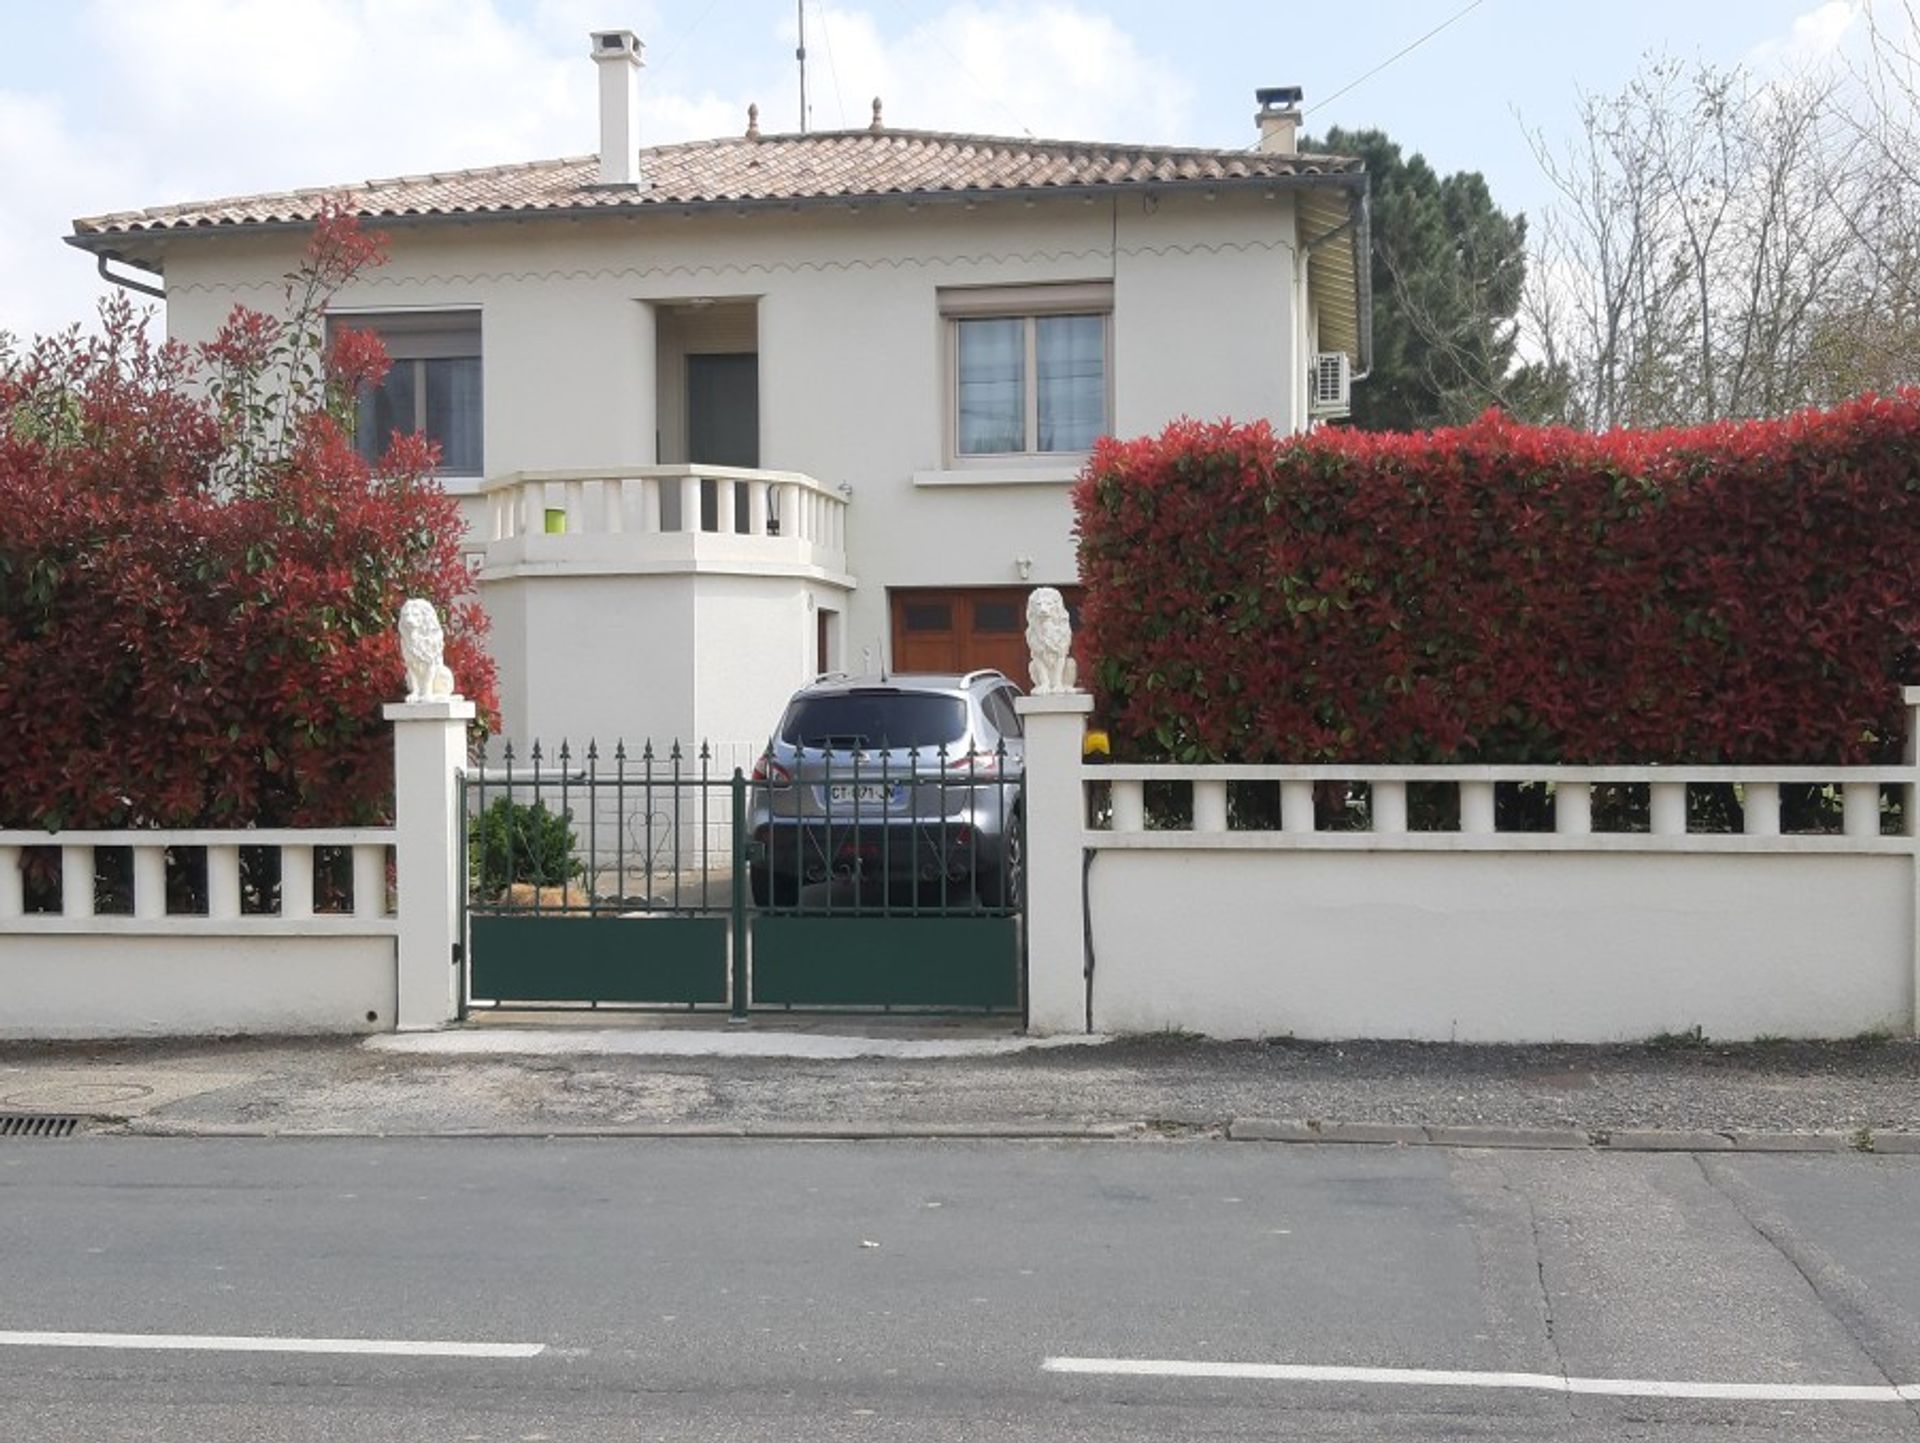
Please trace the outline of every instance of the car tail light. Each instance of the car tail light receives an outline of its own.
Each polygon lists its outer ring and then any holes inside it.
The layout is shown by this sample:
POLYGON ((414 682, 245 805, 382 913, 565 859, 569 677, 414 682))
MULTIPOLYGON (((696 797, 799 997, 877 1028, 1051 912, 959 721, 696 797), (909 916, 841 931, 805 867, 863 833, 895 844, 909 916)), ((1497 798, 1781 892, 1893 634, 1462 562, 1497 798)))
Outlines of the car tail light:
POLYGON ((792 777, 790 770, 773 760, 770 756, 762 755, 756 762, 752 775, 753 782, 781 786, 790 784, 792 777))
POLYGON ((1000 773, 1000 759, 997 753, 979 752, 970 752, 965 755, 951 760, 947 764, 947 771, 952 774, 980 778, 994 778, 1000 773))

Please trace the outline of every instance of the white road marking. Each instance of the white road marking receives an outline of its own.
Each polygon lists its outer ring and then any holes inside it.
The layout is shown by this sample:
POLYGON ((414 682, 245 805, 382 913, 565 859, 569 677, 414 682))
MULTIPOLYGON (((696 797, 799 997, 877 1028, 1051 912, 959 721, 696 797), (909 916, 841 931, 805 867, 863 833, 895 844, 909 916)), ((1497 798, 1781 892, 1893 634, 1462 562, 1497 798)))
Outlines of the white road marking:
POLYGON ((1086 1375, 1340 1383, 1543 1391, 1564 1394, 1756 1401, 1855 1402, 1891 1403, 1920 1401, 1920 1383, 1896 1385, 1856 1385, 1585 1378, 1536 1373, 1146 1359, 1051 1357, 1042 1360, 1043 1371, 1086 1375))
POLYGON ((0 1331, 0 1346, 15 1347, 361 1355, 511 1359, 530 1358, 547 1351, 545 1343, 500 1343, 418 1340, 367 1339, 38 1331, 0 1331))

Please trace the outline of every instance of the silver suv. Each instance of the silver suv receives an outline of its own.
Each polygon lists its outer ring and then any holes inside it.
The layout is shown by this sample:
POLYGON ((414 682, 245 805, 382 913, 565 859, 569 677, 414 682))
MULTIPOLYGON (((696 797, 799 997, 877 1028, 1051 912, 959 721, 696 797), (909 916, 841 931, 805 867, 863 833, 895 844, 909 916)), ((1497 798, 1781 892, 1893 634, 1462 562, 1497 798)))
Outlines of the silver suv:
POLYGON ((848 880, 938 894, 940 903, 1009 911, 1019 905, 1022 861, 1020 820, 1023 747, 1021 723, 1013 704, 1020 690, 998 670, 966 673, 823 678, 795 692, 754 772, 749 823, 749 879, 753 902, 760 907, 797 905, 804 885, 848 880))

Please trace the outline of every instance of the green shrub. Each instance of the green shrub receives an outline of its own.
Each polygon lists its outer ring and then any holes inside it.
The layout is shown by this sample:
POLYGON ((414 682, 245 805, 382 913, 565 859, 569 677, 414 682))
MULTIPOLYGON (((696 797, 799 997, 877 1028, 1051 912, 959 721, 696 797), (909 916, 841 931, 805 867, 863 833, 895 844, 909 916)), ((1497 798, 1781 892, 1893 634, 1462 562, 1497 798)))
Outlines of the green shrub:
POLYGON ((472 823, 469 838, 470 859, 475 888, 483 896, 494 896, 517 882, 546 887, 563 885, 582 874, 583 867, 573 854, 575 841, 570 811, 551 812, 542 801, 524 805, 502 796, 491 803, 472 823))

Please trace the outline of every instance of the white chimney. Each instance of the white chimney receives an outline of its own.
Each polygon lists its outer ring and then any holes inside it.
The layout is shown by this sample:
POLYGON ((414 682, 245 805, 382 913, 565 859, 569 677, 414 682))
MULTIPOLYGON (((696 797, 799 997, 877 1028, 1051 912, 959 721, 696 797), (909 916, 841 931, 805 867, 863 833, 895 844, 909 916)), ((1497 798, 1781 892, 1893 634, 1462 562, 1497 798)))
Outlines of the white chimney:
POLYGON ((610 30, 591 33, 592 56, 599 70, 600 114, 599 181, 608 185, 637 185, 641 179, 638 157, 637 76, 642 64, 643 43, 629 30, 610 30))
POLYGON ((1257 89, 1255 93, 1259 108, 1255 117, 1259 132, 1258 151, 1265 153, 1294 154, 1302 115, 1300 107, 1303 91, 1298 85, 1257 89))

